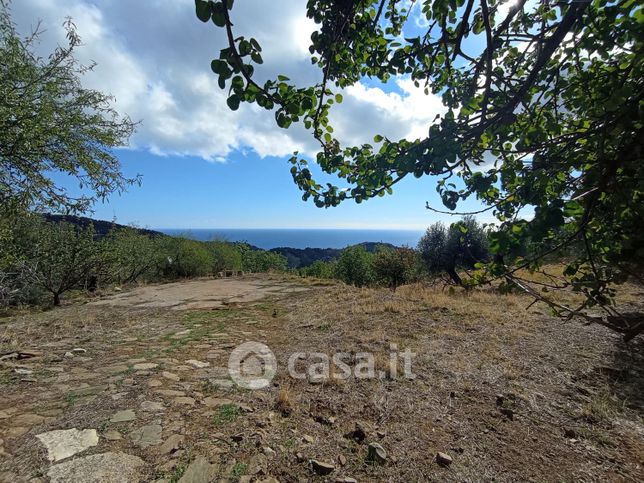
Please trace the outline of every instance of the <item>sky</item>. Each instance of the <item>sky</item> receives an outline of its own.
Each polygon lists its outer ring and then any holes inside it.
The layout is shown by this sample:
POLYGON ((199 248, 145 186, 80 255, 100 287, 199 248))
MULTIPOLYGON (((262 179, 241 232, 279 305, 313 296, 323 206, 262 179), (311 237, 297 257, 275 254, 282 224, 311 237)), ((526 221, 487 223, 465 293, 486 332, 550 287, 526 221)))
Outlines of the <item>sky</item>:
MULTIPOLYGON (((83 85, 114 95, 114 108, 140 123, 128 146, 115 152, 126 175, 142 174, 142 184, 95 206, 92 217, 152 228, 329 228, 423 229, 436 220, 455 221, 451 217, 427 211, 425 204, 443 208, 435 189, 436 179, 411 177, 398 184, 393 195, 357 204, 350 200, 336 208, 320 209, 303 200, 290 175, 288 159, 295 149, 310 159, 316 154, 316 142, 302 127, 278 128, 271 112, 244 103, 236 113, 227 109, 225 92, 217 87, 217 76, 210 71, 210 62, 225 45, 224 31, 195 17, 193 0, 14 0, 10 7, 19 32, 27 35, 40 20, 41 40, 38 49, 43 56, 65 43, 64 18, 71 17, 84 44, 75 53, 82 63, 97 62, 94 70, 83 77, 83 85)), ((344 101, 330 114, 337 138, 346 146, 371 141, 376 133, 395 139, 424 137, 435 116, 446 111, 438 97, 415 88, 409 79, 398 78, 383 86, 374 81, 363 80, 343 91, 344 101)), ((296 83, 310 85, 320 80, 320 71, 311 65, 308 47, 315 24, 305 16, 305 0, 238 0, 231 14, 236 33, 255 37, 262 46, 264 63, 256 72, 260 81, 284 73, 296 83)), ((474 199, 459 206, 459 210, 480 208, 474 199)), ((76 184, 60 178, 72 191, 76 184)))

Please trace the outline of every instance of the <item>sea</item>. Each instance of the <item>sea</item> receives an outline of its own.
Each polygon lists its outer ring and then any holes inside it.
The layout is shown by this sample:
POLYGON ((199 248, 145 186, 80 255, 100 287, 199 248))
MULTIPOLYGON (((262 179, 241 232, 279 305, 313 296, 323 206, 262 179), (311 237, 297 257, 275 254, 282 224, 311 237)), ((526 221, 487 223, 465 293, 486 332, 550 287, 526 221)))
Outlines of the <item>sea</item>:
POLYGON ((406 246, 415 247, 423 232, 415 230, 344 229, 171 229, 157 228, 156 230, 172 236, 181 236, 201 241, 221 240, 233 242, 237 241, 246 242, 259 248, 266 249, 281 247, 300 248, 344 248, 348 246, 364 242, 388 243, 397 246, 406 246))

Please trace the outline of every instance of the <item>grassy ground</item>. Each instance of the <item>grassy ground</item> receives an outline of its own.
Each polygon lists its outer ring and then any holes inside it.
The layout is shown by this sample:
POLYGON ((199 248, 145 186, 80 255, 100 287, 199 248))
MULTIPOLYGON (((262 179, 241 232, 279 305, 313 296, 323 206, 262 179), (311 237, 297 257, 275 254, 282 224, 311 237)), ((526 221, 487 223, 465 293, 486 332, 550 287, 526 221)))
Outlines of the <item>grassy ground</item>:
MULTIPOLYGON (((360 289, 310 280, 295 281, 309 290, 282 294, 250 304, 230 304, 218 310, 182 310, 75 305, 48 312, 18 316, 0 321, 0 353, 22 348, 42 350, 42 357, 2 363, 0 370, 0 476, 17 480, 46 476, 49 464, 33 435, 59 428, 98 428, 100 443, 79 456, 116 450, 139 456, 146 462, 142 480, 178 481, 197 456, 204 455, 217 467, 218 478, 227 481, 260 481, 269 477, 282 481, 354 479, 360 481, 601 480, 642 481, 644 477, 644 427, 642 419, 644 376, 642 337, 626 345, 605 327, 555 319, 543 307, 520 295, 498 295, 484 290, 466 293, 419 285, 402 287, 394 293, 385 289, 360 289), (292 378, 285 369, 293 352, 349 353, 354 364, 360 352, 372 353, 383 378, 316 381, 292 378), (278 360, 278 373, 269 388, 252 391, 224 385, 228 356, 234 346, 249 339, 269 345, 278 360), (160 423, 163 442, 178 434, 182 443, 165 454, 162 443, 140 448, 132 436, 141 426, 160 423), (412 351, 412 379, 391 375, 391 346, 412 351), (138 418, 127 423, 110 424, 110 415, 121 409, 135 409, 138 418), (377 443, 387 452, 384 461, 371 461, 368 444, 377 443), (165 410, 151 413, 141 410, 145 401, 161 402, 165 410), (439 451, 452 457, 452 464, 442 466, 435 458, 439 451), (210 362, 210 367, 197 369, 184 362, 192 359, 210 362), (332 471, 324 477, 312 459, 330 465, 332 471), (136 369, 142 361, 157 364, 153 369, 136 369), (28 376, 16 374, 19 365, 34 372, 28 376), (109 431, 117 431, 121 439, 107 440, 109 431), (74 347, 86 350, 65 358, 74 347)), ((642 299, 642 287, 629 287, 622 302, 633 305, 642 299)))

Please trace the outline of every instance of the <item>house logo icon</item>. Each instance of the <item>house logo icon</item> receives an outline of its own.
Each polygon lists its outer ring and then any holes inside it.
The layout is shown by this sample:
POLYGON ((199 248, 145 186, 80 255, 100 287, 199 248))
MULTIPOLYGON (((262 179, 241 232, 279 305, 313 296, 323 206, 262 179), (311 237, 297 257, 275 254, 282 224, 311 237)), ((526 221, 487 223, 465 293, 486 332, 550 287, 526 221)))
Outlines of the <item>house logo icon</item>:
POLYGON ((228 363, 228 371, 231 378, 237 385, 246 389, 261 389, 269 386, 277 371, 277 362, 275 356, 268 346, 258 342, 250 341, 237 346, 230 355, 228 363))

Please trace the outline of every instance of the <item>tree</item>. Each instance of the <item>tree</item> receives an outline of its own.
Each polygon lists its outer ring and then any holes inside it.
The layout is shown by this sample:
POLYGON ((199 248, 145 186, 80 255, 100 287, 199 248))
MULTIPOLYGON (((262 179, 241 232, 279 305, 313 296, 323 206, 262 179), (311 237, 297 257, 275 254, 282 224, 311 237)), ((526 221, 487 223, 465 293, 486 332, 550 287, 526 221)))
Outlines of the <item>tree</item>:
POLYGON ((586 294, 586 301, 578 308, 550 305, 562 315, 574 315, 597 303, 610 315, 617 312, 608 305, 613 294, 611 286, 630 276, 640 280, 644 261, 644 232, 639 225, 644 213, 641 181, 644 177, 642 157, 644 82, 644 9, 640 1, 606 0, 560 2, 516 0, 425 0, 418 3, 421 12, 409 12, 409 3, 392 0, 341 1, 308 0, 307 16, 316 22, 318 30, 311 35, 311 60, 321 71, 321 83, 299 86, 283 75, 262 82, 256 78, 254 65, 263 63, 258 41, 234 33, 232 0, 196 0, 196 16, 225 30, 228 43, 211 65, 221 87, 229 90, 228 104, 233 111, 244 101, 274 111, 277 124, 284 128, 300 122, 321 145, 315 161, 324 172, 338 177, 344 185, 316 182, 306 160, 294 153, 291 172, 305 199, 311 199, 319 207, 332 207, 350 198, 358 202, 389 193, 406 176, 435 176, 443 204, 452 212, 462 200, 474 195, 501 223, 489 246, 497 256, 479 280, 503 279, 518 282, 514 275, 519 268, 538 269, 544 256, 573 243, 581 243, 585 249, 564 271, 574 288, 586 294), (342 102, 341 90, 365 78, 387 82, 396 76, 406 76, 426 92, 440 95, 447 111, 428 127, 428 135, 420 139, 389 139, 375 132, 373 145, 342 146, 334 136, 329 114, 334 103, 342 102), (507 264, 504 255, 527 240, 550 239, 554 248, 507 264), (414 27, 418 14, 427 28, 414 27))
POLYGON ((85 228, 78 228, 71 224, 65 222, 55 223, 45 222, 35 219, 24 224, 20 242, 26 260, 29 265, 29 281, 33 284, 52 294, 54 307, 60 305, 60 296, 67 291, 78 288, 84 288, 89 280, 102 270, 105 264, 98 245, 94 239, 94 230, 92 224, 85 228))
POLYGON ((102 248, 110 266, 109 277, 118 283, 134 283, 146 275, 150 274, 156 265, 159 258, 159 252, 158 243, 148 235, 138 232, 134 229, 125 228, 113 230, 102 241, 102 248))
POLYGON ((394 291, 399 286, 409 282, 413 278, 417 260, 418 253, 414 250, 408 247, 396 248, 380 247, 375 253, 372 261, 375 278, 381 281, 394 291))
POLYGON ((121 192, 129 185, 138 181, 138 177, 131 179, 122 176, 119 162, 112 152, 113 148, 125 145, 136 127, 129 118, 120 116, 111 106, 112 97, 97 91, 83 88, 79 79, 94 66, 82 66, 74 56, 75 50, 81 43, 71 20, 66 23, 68 46, 58 48, 45 59, 35 53, 39 35, 38 29, 24 40, 19 37, 11 20, 7 3, 3 1, 0 5, 0 209, 8 212, 22 208, 62 211, 84 211, 97 199, 103 199, 113 192, 121 192), (53 173, 68 175, 77 180, 81 187, 90 190, 76 198, 55 182, 53 173))
POLYGON ((457 271, 458 268, 474 269, 478 264, 486 262, 489 258, 487 235, 481 225, 471 216, 466 216, 460 221, 451 225, 447 230, 442 223, 438 222, 430 226, 418 243, 418 249, 427 269, 431 273, 442 271, 446 272, 454 283, 462 286, 463 282, 457 271))
POLYGON ((345 283, 354 285, 358 287, 362 287, 370 283, 373 279, 372 266, 372 260, 373 254, 369 253, 362 245, 354 245, 344 249, 338 259, 336 267, 336 276, 345 283))

